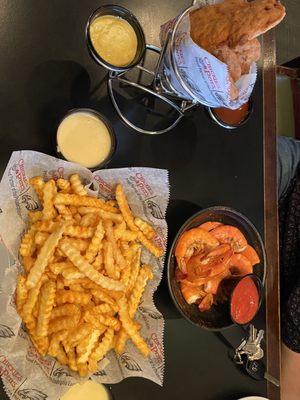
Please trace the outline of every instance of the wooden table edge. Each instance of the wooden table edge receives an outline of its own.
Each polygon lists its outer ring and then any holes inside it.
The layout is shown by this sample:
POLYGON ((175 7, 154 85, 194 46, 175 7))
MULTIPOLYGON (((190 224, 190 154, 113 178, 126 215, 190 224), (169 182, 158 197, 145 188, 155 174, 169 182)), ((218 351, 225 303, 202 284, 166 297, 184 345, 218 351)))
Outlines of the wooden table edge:
MULTIPOLYGON (((267 257, 266 301, 266 343, 267 369, 268 373, 280 381, 281 359, 280 312, 280 285, 279 262, 279 238, 278 215, 277 163, 277 143, 276 120, 276 54, 275 31, 271 30, 263 36, 263 83, 264 125, 263 133, 264 147, 264 220, 265 242, 267 257)), ((280 388, 268 382, 267 386, 268 398, 271 400, 280 400, 280 388)))

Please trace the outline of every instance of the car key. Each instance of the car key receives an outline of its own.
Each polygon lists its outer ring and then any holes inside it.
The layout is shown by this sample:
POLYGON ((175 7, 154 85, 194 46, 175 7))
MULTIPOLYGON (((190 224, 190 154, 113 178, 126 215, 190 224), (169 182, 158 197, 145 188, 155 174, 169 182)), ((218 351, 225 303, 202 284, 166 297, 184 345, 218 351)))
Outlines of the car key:
POLYGON ((259 360, 263 358, 264 356, 264 352, 262 348, 260 347, 259 346, 254 354, 248 354, 248 359, 251 361, 255 360, 259 360))
POLYGON ((249 376, 256 380, 261 380, 265 379, 269 382, 273 384, 279 388, 280 384, 278 380, 266 372, 266 369, 264 363, 260 360, 247 360, 247 361, 244 365, 245 370, 249 376))
POLYGON ((249 336, 245 345, 242 350, 246 353, 251 357, 254 357, 251 359, 258 359, 263 357, 263 351, 260 346, 260 344, 262 340, 264 335, 264 330, 260 330, 257 334, 257 330, 251 323, 249 331, 249 336))

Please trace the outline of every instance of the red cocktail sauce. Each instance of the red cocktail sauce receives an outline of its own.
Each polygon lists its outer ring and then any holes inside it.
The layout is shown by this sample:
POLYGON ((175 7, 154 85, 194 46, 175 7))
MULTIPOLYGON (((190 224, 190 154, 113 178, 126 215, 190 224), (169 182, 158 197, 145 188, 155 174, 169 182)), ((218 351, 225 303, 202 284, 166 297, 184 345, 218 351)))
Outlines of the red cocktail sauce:
POLYGON ((248 116, 249 110, 249 103, 245 103, 239 108, 235 110, 233 110, 226 108, 216 108, 212 109, 213 113, 217 116, 218 119, 231 126, 237 126, 243 122, 246 118, 248 116))
POLYGON ((257 287, 253 279, 249 275, 239 281, 233 291, 231 298, 230 310, 233 321, 240 325, 249 323, 253 319, 257 312, 259 307, 260 295, 257 287))

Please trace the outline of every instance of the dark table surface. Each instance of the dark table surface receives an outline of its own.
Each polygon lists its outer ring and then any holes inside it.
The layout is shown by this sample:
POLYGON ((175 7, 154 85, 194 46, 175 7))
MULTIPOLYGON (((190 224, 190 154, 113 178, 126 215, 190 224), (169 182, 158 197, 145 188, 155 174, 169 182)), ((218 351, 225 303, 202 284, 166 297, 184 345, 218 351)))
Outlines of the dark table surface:
MULTIPOLYGON (((115 129, 118 140, 118 148, 110 167, 144 166, 166 168, 170 173, 171 195, 168 217, 170 242, 180 223, 201 207, 217 205, 230 206, 243 213, 254 223, 263 237, 264 231, 263 130, 262 84, 260 74, 253 94, 254 112, 248 123, 232 134, 215 125, 209 119, 202 108, 197 109, 189 118, 183 120, 172 132, 155 137, 138 134, 125 127, 118 118, 108 98, 105 83, 101 82, 106 72, 91 59, 86 48, 84 33, 85 24, 91 12, 105 2, 92 0, 79 1, 69 0, 34 1, 0 0, 0 73, 1 77, 0 130, 0 170, 3 172, 12 151, 20 149, 32 149, 53 155, 51 140, 58 120, 69 108, 90 106, 98 110, 110 119, 115 129)), ((156 295, 156 301, 166 320, 165 339, 165 385, 161 387, 143 379, 128 379, 112 387, 116 399, 173 399, 234 400, 247 395, 266 395, 266 383, 252 380, 238 371, 227 356, 227 349, 216 335, 196 328, 180 317, 171 302, 165 281, 163 281, 156 295)), ((189 1, 128 0, 115 2, 132 10, 144 28, 148 43, 158 44, 159 26, 189 5, 189 1)), ((224 334, 234 345, 242 339, 242 330, 233 327, 224 334)), ((264 308, 258 321, 258 327, 264 327, 264 308)), ((6 398, 2 391, 1 398, 6 398)))
POLYGON ((280 25, 276 28, 277 50, 277 64, 280 65, 284 63, 288 62, 300 56, 300 44, 299 40, 300 36, 300 9, 298 0, 282 0, 282 3, 285 5, 287 14, 285 18, 280 25))

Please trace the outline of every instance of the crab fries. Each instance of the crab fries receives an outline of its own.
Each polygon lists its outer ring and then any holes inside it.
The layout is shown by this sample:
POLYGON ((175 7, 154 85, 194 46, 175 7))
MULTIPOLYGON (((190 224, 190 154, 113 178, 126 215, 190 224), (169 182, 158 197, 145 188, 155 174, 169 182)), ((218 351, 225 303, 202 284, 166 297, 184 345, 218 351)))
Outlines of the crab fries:
POLYGON ((150 352, 149 346, 139 332, 140 326, 134 318, 148 281, 154 277, 150 266, 142 265, 141 256, 142 246, 156 256, 160 256, 165 252, 152 241, 156 235, 154 228, 146 221, 133 215, 123 188, 119 183, 116 188, 116 200, 107 201, 89 196, 84 184, 78 174, 74 174, 68 179, 50 180, 46 182, 40 177, 35 177, 29 180, 36 191, 42 207, 41 211, 29 212, 29 226, 20 243, 20 256, 25 272, 18 276, 16 290, 16 309, 25 323, 33 344, 42 356, 48 354, 82 376, 97 371, 99 362, 112 348, 119 354, 123 352, 127 341, 131 340, 144 356, 148 356, 150 352))

